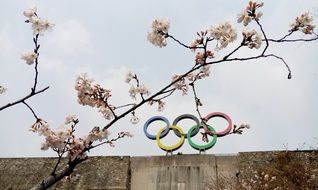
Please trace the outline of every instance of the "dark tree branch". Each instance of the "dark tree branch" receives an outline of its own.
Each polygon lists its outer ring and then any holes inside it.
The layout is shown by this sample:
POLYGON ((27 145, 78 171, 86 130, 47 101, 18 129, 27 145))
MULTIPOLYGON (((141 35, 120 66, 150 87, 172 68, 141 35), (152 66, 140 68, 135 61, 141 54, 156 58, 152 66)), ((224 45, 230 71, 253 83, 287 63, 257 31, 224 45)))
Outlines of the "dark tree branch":
POLYGON ((72 161, 68 163, 68 165, 64 167, 61 171, 56 173, 53 176, 52 174, 32 188, 30 189, 33 190, 43 190, 47 189, 53 185, 57 182, 64 178, 66 176, 68 176, 73 173, 74 170, 77 165, 81 163, 87 159, 87 157, 83 158, 77 158, 72 161))
POLYGON ((8 103, 8 104, 1 107, 0 106, 0 111, 12 106, 16 105, 17 104, 22 103, 26 100, 32 97, 33 96, 34 96, 45 91, 50 87, 48 86, 43 89, 33 93, 32 92, 28 95, 23 98, 20 99, 14 102, 10 103, 8 103))
POLYGON ((32 93, 35 93, 38 80, 38 63, 39 51, 38 51, 40 47, 40 45, 38 45, 38 39, 39 35, 38 33, 34 39, 33 39, 35 47, 34 52, 36 54, 35 63, 35 75, 34 84, 32 90, 31 94, 32 93))
POLYGON ((193 82, 191 83, 190 84, 190 85, 192 88, 193 93, 195 101, 196 110, 202 122, 203 118, 202 115, 200 111, 199 106, 202 106, 201 102, 197 95, 194 82, 193 82))
POLYGON ((258 19, 254 19, 259 26, 265 39, 266 45, 262 53, 262 55, 264 55, 266 51, 269 46, 269 43, 266 35, 264 30, 263 29, 263 28, 258 19))
MULTIPOLYGON (((56 169, 57 171, 58 166, 61 162, 61 160, 63 156, 68 150, 67 151, 67 146, 69 145, 71 138, 68 138, 67 141, 64 146, 61 152, 57 151, 59 150, 55 151, 58 153, 58 160, 51 174, 51 175, 55 175, 56 173, 56 169)), ((75 127, 78 122, 78 121, 77 119, 74 123, 73 125, 72 123, 70 136, 73 136, 73 134, 75 131, 75 127)))
POLYGON ((23 104, 27 106, 32 113, 36 120, 38 120, 39 119, 32 108, 24 101, 22 101, 23 104))
POLYGON ((187 45, 186 45, 174 37, 167 33, 163 35, 167 38, 171 38, 172 39, 179 44, 184 47, 190 49, 202 49, 205 47, 199 47, 201 46, 197 47, 191 47, 187 45))

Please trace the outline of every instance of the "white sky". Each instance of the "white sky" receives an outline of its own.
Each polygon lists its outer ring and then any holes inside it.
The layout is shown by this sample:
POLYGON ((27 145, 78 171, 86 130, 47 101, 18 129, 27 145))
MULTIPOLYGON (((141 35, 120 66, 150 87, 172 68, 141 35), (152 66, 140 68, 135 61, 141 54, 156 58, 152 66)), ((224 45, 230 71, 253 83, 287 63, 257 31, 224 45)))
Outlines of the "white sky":
MULTIPOLYGON (((24 96, 29 92, 34 80, 34 68, 25 64, 20 58, 21 53, 32 50, 32 32, 29 25, 24 23, 23 10, 37 5, 39 17, 51 19, 56 25, 54 30, 40 37, 39 88, 49 85, 50 89, 46 92, 27 100, 39 116, 50 123, 52 129, 61 125, 68 114, 76 114, 80 121, 77 130, 79 136, 85 135, 95 126, 103 126, 107 123, 95 109, 77 104, 74 83, 77 73, 86 72, 98 82, 113 92, 113 104, 123 104, 131 102, 128 92, 129 85, 124 82, 126 73, 130 70, 136 73, 140 79, 153 93, 168 83, 173 74, 187 71, 194 63, 194 54, 169 40, 166 48, 158 48, 151 45, 146 39, 147 30, 154 18, 166 18, 170 20, 170 33, 188 45, 196 36, 196 32, 226 20, 232 22, 240 35, 243 26, 236 23, 236 16, 245 6, 248 1, 239 1, 203 0, 199 1, 167 0, 101 1, 97 0, 85 1, 72 0, 66 1, 0 0, 2 9, 0 20, 0 84, 8 88, 7 93, 0 95, 0 106, 24 96)), ((204 105, 202 111, 205 115, 211 112, 219 111, 227 113, 236 124, 249 123, 252 127, 242 135, 232 135, 220 138, 216 144, 208 153, 234 153, 245 151, 255 151, 284 149, 284 144, 288 144, 288 149, 295 149, 306 143, 306 148, 312 146, 317 147, 318 130, 317 125, 318 101, 318 74, 317 55, 318 41, 308 43, 282 44, 273 44, 268 51, 284 57, 293 71, 293 80, 287 80, 287 71, 281 62, 275 59, 267 59, 219 64, 212 67, 210 77, 198 83, 198 93, 204 105)), ((196 114, 192 94, 185 96, 177 93, 168 99, 166 110, 162 113, 156 112, 156 107, 146 106, 136 112, 142 122, 136 125, 129 124, 129 116, 110 128, 114 137, 119 131, 130 131, 135 137, 120 140, 113 149, 107 145, 92 151, 90 155, 161 155, 166 154, 158 148, 155 142, 146 138, 143 132, 143 124, 150 116, 163 115, 172 122, 174 118, 183 113, 196 114)), ((20 104, 0 112, 1 127, 0 140, 0 157, 43 156, 55 156, 52 151, 40 151, 40 144, 44 139, 28 131, 35 118, 24 105, 20 104)), ((318 2, 314 0, 286 0, 276 1, 267 1, 261 9, 264 14, 261 20, 269 38, 279 38, 287 33, 289 23, 297 16, 306 11, 310 11, 317 25, 318 2)), ((245 56, 259 53, 255 50, 246 49, 238 52, 237 56, 245 56)), ((190 154, 198 153, 186 143, 179 151, 190 154)), ((166 137, 175 143, 178 139, 172 134, 166 137)), ((237 40, 235 45, 228 47, 233 49, 241 40, 237 40)), ((248 28, 256 28, 255 24, 248 28)), ((224 124, 218 120, 219 125, 224 124)))

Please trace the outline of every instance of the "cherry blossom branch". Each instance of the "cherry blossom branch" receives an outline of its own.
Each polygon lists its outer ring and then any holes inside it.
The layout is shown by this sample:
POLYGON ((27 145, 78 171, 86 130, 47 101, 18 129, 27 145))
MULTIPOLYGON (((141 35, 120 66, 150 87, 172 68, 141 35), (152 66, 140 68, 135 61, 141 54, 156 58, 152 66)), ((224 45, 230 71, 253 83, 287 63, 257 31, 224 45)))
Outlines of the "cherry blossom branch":
POLYGON ((199 106, 202 106, 202 104, 200 100, 197 95, 194 82, 193 82, 189 84, 192 88, 193 93, 195 101, 196 110, 202 122, 203 118, 202 115, 200 111, 199 106))
POLYGON ((273 39, 268 39, 268 41, 275 42, 308 42, 318 40, 318 36, 315 37, 310 39, 300 39, 302 38, 296 39, 281 39, 277 40, 273 39))
POLYGON ((68 163, 61 171, 57 172, 53 175, 52 174, 47 177, 47 178, 43 180, 32 188, 30 189, 33 190, 43 190, 47 189, 56 183, 61 180, 65 177, 68 176, 73 173, 76 166, 86 160, 87 160, 88 157, 83 157, 85 158, 76 158, 68 163))
POLYGON ((35 76, 33 88, 31 89, 33 93, 35 92, 38 80, 38 62, 39 52, 40 44, 39 46, 38 41, 39 33, 38 35, 37 33, 35 38, 33 38, 33 41, 35 46, 34 53, 36 54, 35 63, 35 76))
MULTIPOLYGON (((57 163, 56 163, 54 168, 51 174, 52 175, 56 175, 56 171, 58 167, 58 166, 61 162, 61 160, 63 156, 67 151, 68 153, 67 146, 69 145, 71 138, 68 138, 66 143, 65 143, 63 148, 61 152, 56 151, 58 154, 58 158, 57 163)), ((73 137, 73 133, 75 132, 75 127, 78 122, 79 122, 78 120, 74 120, 74 122, 71 127, 71 129, 70 136, 73 137)))
POLYGON ((117 137, 110 140, 105 141, 97 144, 96 145, 92 145, 83 151, 88 151, 95 148, 100 146, 104 144, 113 144, 111 143, 115 142, 120 139, 125 137, 126 136, 130 136, 130 134, 123 132, 120 133, 119 132, 117 137))
MULTIPOLYGON (((34 45, 35 46, 33 51, 34 53, 35 54, 25 55, 22 58, 26 60, 27 64, 33 64, 31 63, 35 62, 35 68, 34 66, 35 72, 34 83, 32 88, 30 94, 29 94, 23 98, 12 103, 8 103, 7 105, 0 107, 0 111, 15 105, 21 103, 22 103, 27 106, 37 120, 38 118, 31 106, 24 101, 36 95, 45 91, 49 88, 49 86, 41 90, 37 91, 36 90, 37 85, 38 81, 38 73, 39 75, 38 68, 38 61, 40 44, 38 44, 38 40, 39 34, 38 32, 33 39, 34 45)), ((37 18, 37 14, 35 13, 34 14, 37 18)))
POLYGON ((161 31, 163 35, 167 38, 171 38, 172 39, 179 44, 184 47, 190 49, 202 49, 205 47, 199 47, 201 46, 197 47, 191 47, 187 45, 186 45, 177 39, 173 36, 167 33, 165 33, 161 31))
MULTIPOLYGON (((64 177, 69 176, 73 173, 77 165, 88 159, 87 155, 84 157, 78 156, 68 162, 67 166, 64 167, 61 171, 57 172, 57 165, 55 166, 53 171, 47 178, 43 180, 32 188, 32 190, 44 190, 52 186, 53 185, 57 182, 63 179, 64 177)), ((81 155, 90 150, 100 146, 107 143, 111 144, 116 141, 126 136, 130 136, 130 134, 125 132, 120 132, 117 137, 103 142, 95 145, 91 145, 90 147, 86 148, 82 151, 81 155)), ((62 156, 59 156, 58 163, 59 164, 60 164, 62 160, 62 156)), ((72 128, 75 128, 75 123, 74 125, 72 128)))

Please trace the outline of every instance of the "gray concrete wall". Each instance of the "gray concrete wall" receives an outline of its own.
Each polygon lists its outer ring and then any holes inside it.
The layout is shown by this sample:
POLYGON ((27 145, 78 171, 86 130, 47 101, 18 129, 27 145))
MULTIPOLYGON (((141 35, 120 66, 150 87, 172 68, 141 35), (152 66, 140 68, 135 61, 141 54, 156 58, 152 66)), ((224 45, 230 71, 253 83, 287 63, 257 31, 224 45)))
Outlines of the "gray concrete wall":
POLYGON ((150 190, 155 189, 159 190, 174 189, 203 189, 205 181, 211 177, 215 177, 216 173, 215 162, 215 156, 211 155, 207 156, 179 155, 174 156, 170 156, 164 157, 159 156, 153 157, 135 157, 131 158, 131 190, 144 189, 148 189, 150 190))
MULTIPOLYGON (((91 157, 77 167, 71 180, 63 180, 50 189, 97 189, 120 190, 128 189, 135 190, 172 190, 230 189, 242 189, 240 185, 247 181, 252 185, 255 183, 251 180, 255 175, 258 170, 258 175, 268 174, 277 176, 277 179, 266 189, 282 184, 280 180, 288 183, 292 190, 296 183, 297 185, 297 180, 301 182, 307 180, 305 184, 310 184, 311 189, 318 189, 318 151, 289 151, 287 157, 284 152, 270 151, 268 152, 256 152, 240 153, 236 155, 184 155, 162 156, 136 157, 120 157, 116 156, 108 157, 91 157), (281 173, 282 170, 288 173, 281 173), (265 174, 261 174, 265 170, 265 174), (299 174, 295 175, 299 170, 299 174)), ((50 174, 56 161, 56 158, 0 158, 0 190, 7 189, 28 189, 50 174)), ((303 185, 300 189, 307 189, 303 185)), ((255 189, 265 189, 263 188, 252 188, 255 189)))
MULTIPOLYGON (((119 190, 128 189, 130 180, 129 175, 130 161, 130 157, 123 157, 114 156, 110 157, 91 157, 77 167, 71 180, 64 180, 58 183, 50 189, 74 189, 78 190, 83 189, 96 189, 119 190)), ((3 190, 9 189, 16 190, 20 190, 29 189, 46 177, 52 172, 57 159, 55 158, 0 158, 0 189, 3 190)))

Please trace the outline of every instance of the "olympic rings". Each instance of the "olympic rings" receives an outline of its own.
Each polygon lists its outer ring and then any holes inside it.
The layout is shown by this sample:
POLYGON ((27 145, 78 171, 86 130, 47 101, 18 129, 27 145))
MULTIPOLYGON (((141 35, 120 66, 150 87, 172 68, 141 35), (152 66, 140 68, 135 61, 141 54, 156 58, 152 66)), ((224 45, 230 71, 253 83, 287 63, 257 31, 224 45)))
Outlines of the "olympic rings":
MULTIPOLYGON (((199 125, 200 123, 198 119, 194 115, 188 114, 184 114, 179 116, 174 120, 172 125, 177 125, 178 122, 184 119, 191 119, 195 121, 196 125, 199 125)), ((192 137, 198 133, 200 128, 194 128, 196 129, 192 130, 191 134, 191 138, 192 137)), ((174 129, 174 133, 179 137, 181 137, 180 132, 179 134, 178 130, 174 129)), ((184 134, 187 139, 187 137, 189 135, 186 134, 184 134)))
POLYGON ((200 123, 198 119, 194 115, 188 114, 184 114, 179 116, 174 120, 171 126, 168 119, 162 116, 156 116, 152 117, 145 122, 143 130, 145 134, 149 139, 156 140, 157 144, 161 149, 170 152, 179 149, 183 144, 186 137, 191 147, 200 151, 204 151, 213 147, 217 141, 217 137, 221 137, 227 134, 231 131, 232 127, 232 121, 230 117, 224 113, 220 112, 214 112, 209 114, 203 118, 203 123, 200 123), (204 145, 200 145, 193 142, 191 138, 196 135, 199 131, 205 125, 212 133, 212 139, 208 143, 204 145), (224 119, 228 122, 228 126, 222 131, 217 131, 211 126, 206 123, 214 117, 220 117, 224 119), (170 146, 163 145, 159 140, 164 137, 168 134, 170 130, 173 130, 176 135, 180 138, 178 142, 174 145, 170 146), (156 135, 152 135, 147 132, 149 125, 155 121, 163 121, 167 126, 161 128, 156 135), (192 126, 187 133, 184 133, 181 127, 176 124, 183 119, 192 119, 196 124, 192 126))
POLYGON ((168 128, 170 131, 171 129, 176 130, 179 132, 181 138, 180 139, 177 144, 171 146, 167 146, 163 145, 160 141, 160 137, 162 133, 165 129, 165 128, 160 129, 156 137, 156 141, 159 147, 164 150, 168 151, 172 151, 176 150, 182 146, 184 142, 185 136, 182 129, 180 127, 173 125, 168 128))
POLYGON ((147 131, 147 129, 152 122, 160 120, 165 122, 166 123, 166 127, 164 132, 162 134, 161 132, 160 138, 161 138, 167 135, 169 131, 169 128, 170 124, 168 120, 164 117, 160 116, 155 116, 147 120, 145 124, 144 125, 144 132, 146 136, 150 139, 155 140, 157 136, 149 134, 147 131))
POLYGON ((223 136, 227 134, 231 131, 232 127, 232 121, 230 117, 224 113, 220 112, 214 112, 209 114, 204 118, 205 122, 208 122, 208 120, 214 117, 221 117, 225 119, 228 123, 228 124, 227 128, 222 131, 218 132, 215 133, 220 137, 221 136, 223 136))
POLYGON ((187 138, 190 145, 194 148, 201 151, 202 150, 206 150, 212 148, 215 144, 217 140, 217 135, 215 129, 209 125, 207 125, 207 126, 212 133, 213 135, 213 139, 208 144, 204 145, 199 145, 195 143, 191 140, 191 135, 190 137, 191 132, 197 129, 203 128, 203 125, 196 125, 192 127, 189 131, 187 138))

